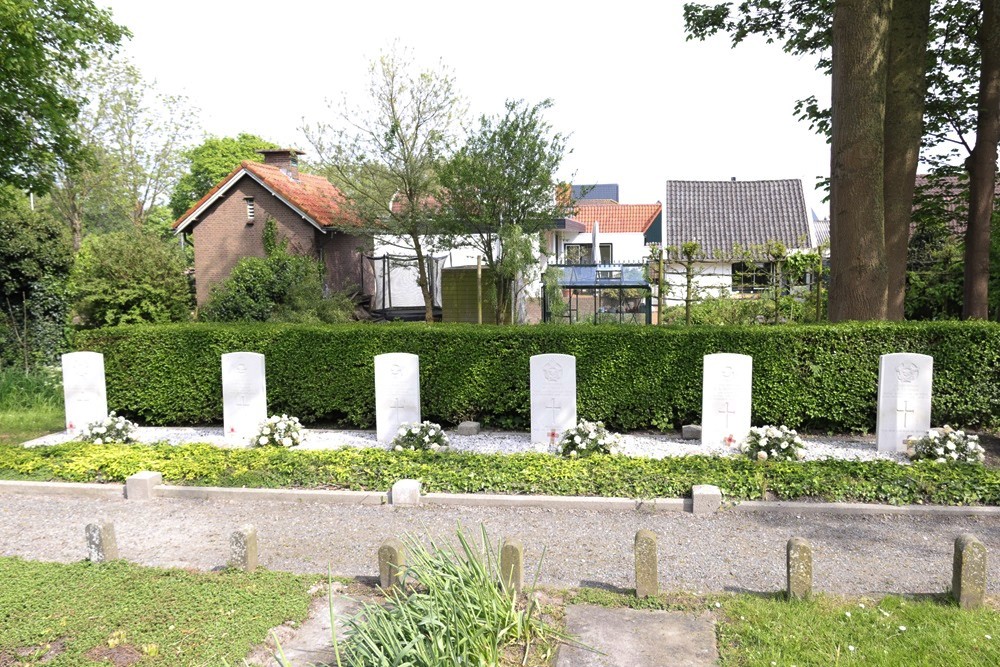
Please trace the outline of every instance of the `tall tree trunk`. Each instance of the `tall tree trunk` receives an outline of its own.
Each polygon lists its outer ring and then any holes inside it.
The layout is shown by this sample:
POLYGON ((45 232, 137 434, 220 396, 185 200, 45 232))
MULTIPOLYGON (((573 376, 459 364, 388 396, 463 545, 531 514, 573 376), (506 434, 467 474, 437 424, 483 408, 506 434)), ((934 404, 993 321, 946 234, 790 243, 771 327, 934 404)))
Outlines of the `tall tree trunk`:
POLYGON ((926 93, 926 53, 929 36, 930 0, 893 0, 888 40, 887 81, 885 118, 884 193, 884 235, 887 272, 887 319, 902 321, 904 314, 907 256, 915 180, 923 128, 923 112, 926 93))
POLYGON ((1000 141, 1000 0, 981 0, 983 15, 978 37, 982 61, 978 100, 976 143, 966 163, 970 178, 970 200, 965 243, 963 319, 988 319, 988 298, 990 235, 997 165, 997 146, 1000 141))
POLYGON ((887 304, 887 272, 885 255, 883 174, 886 85, 886 58, 891 0, 836 0, 833 20, 831 180, 831 281, 829 295, 829 313, 831 321, 885 319, 887 304))

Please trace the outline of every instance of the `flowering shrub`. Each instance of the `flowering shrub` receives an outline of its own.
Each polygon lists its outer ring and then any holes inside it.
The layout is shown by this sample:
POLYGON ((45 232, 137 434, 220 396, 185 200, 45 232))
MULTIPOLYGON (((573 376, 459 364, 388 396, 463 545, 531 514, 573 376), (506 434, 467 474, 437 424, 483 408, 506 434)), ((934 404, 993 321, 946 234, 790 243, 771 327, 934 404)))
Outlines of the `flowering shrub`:
POLYGON ((585 420, 580 422, 575 427, 565 431, 559 443, 559 450, 562 455, 570 457, 587 456, 594 454, 616 454, 621 444, 621 436, 608 431, 602 421, 590 422, 585 420))
POLYGON ((747 437, 741 446, 741 451, 748 455, 751 459, 784 461, 801 460, 804 455, 804 443, 795 431, 782 425, 777 427, 773 426, 752 427, 747 437))
POLYGON ((420 423, 406 423, 402 424, 391 444, 394 451, 413 450, 423 450, 438 451, 449 446, 449 441, 440 425, 427 421, 420 423))
POLYGON ((134 435, 138 427, 136 424, 121 416, 117 416, 115 412, 111 412, 106 419, 88 424, 80 431, 79 439, 95 444, 118 443, 127 443, 134 442, 134 435))
POLYGON ((251 446, 277 446, 290 447, 301 444, 304 437, 303 428, 298 418, 283 414, 279 416, 271 416, 262 423, 257 433, 251 439, 251 446))
POLYGON ((952 462, 981 463, 985 460, 985 451, 978 441, 978 436, 966 434, 964 430, 955 430, 947 425, 940 429, 931 429, 926 436, 918 437, 911 437, 908 443, 914 450, 912 459, 930 459, 940 463, 952 462))

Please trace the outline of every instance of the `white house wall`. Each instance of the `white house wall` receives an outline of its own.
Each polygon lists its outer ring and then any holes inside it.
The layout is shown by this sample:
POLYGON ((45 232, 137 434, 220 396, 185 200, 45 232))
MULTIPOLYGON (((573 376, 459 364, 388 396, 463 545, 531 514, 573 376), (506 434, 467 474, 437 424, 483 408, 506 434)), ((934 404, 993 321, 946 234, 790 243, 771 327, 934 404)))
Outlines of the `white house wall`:
MULTIPOLYGON (((694 264, 694 279, 693 283, 696 293, 695 298, 717 297, 732 290, 732 265, 728 263, 707 262, 694 264)), ((686 267, 681 264, 672 264, 664 266, 665 287, 669 287, 664 303, 668 305, 679 305, 685 303, 686 291, 686 267)))
MULTIPOLYGON (((649 254, 649 250, 644 241, 644 235, 638 232, 622 233, 605 233, 598 231, 598 244, 612 244, 612 263, 644 263, 649 254)), ((563 234, 561 238, 561 245, 559 254, 560 262, 564 261, 565 255, 565 245, 570 244, 591 244, 594 236, 589 232, 581 232, 574 234, 563 234)))

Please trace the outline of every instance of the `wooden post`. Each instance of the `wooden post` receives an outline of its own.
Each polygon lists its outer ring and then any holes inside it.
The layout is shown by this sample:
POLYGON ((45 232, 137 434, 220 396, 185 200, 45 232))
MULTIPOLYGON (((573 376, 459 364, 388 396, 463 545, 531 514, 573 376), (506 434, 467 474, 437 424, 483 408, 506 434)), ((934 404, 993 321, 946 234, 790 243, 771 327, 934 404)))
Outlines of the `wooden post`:
POLYGON ((664 260, 663 253, 665 249, 661 247, 658 268, 658 290, 657 313, 657 324, 662 326, 663 322, 662 316, 663 312, 664 294, 664 260))
POLYGON ((483 322, 482 313, 482 256, 477 256, 477 321, 480 326, 483 322))

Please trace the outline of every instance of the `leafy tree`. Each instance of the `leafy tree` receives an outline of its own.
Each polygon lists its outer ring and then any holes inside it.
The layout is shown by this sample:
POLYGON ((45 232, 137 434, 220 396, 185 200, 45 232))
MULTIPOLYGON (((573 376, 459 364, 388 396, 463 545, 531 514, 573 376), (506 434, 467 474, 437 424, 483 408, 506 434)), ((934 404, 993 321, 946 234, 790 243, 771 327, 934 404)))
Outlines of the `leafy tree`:
POLYGON ((83 76, 77 86, 78 94, 91 101, 82 109, 73 127, 81 139, 81 160, 59 162, 56 187, 51 196, 53 208, 73 230, 74 247, 79 248, 86 227, 93 231, 117 231, 126 227, 141 228, 146 222, 150 209, 163 202, 184 169, 183 146, 191 136, 194 115, 185 98, 161 93, 129 61, 104 59, 96 63, 83 76))
MULTIPOLYGON (((833 219, 846 213, 843 225, 833 220, 833 318, 840 318, 842 309, 879 317, 880 302, 885 301, 884 315, 896 320, 902 317, 905 257, 925 98, 930 116, 940 119, 955 115, 955 105, 942 109, 943 96, 933 94, 933 82, 952 68, 953 53, 946 42, 936 38, 949 11, 954 11, 964 0, 935 3, 932 16, 930 0, 869 1, 845 0, 806 3, 795 0, 749 0, 736 7, 731 2, 712 6, 689 4, 684 7, 689 34, 699 39, 723 30, 732 34, 734 46, 752 33, 783 41, 786 52, 816 56, 818 69, 831 71, 830 47, 839 48, 849 62, 842 63, 849 72, 834 83, 834 105, 865 91, 876 91, 876 99, 867 101, 869 112, 883 116, 880 131, 876 119, 865 127, 849 125, 861 107, 845 108, 838 116, 846 123, 842 150, 834 146, 831 180, 865 174, 847 187, 861 189, 835 198, 850 203, 863 200, 863 205, 830 208, 833 219), (855 161, 853 131, 863 144, 867 139, 866 155, 855 161), (833 31, 838 10, 844 27, 851 18, 861 19, 852 29, 833 31), (934 68, 925 80, 928 42, 932 45, 934 68), (856 57, 867 47, 869 60, 856 57), (867 199, 851 200, 867 189, 867 199), (866 295, 867 306, 856 300, 857 295, 866 295), (881 165, 882 175, 876 175, 872 165, 881 165), (872 153, 879 145, 885 152, 872 153), (882 241, 874 232, 882 229, 882 241), (868 80, 868 86, 853 85, 868 80)), ((831 132, 831 114, 810 97, 797 104, 797 112, 822 132, 831 132)), ((941 122, 927 122, 928 137, 940 128, 941 122)))
POLYGON ((280 148, 275 144, 250 133, 241 133, 236 137, 209 137, 202 144, 185 152, 183 157, 190 163, 189 170, 179 180, 170 199, 170 209, 174 219, 178 218, 222 179, 239 166, 242 161, 247 160, 262 162, 263 156, 256 151, 280 148))
POLYGON ((64 344, 63 329, 66 319, 66 305, 64 295, 64 283, 72 264, 72 249, 68 234, 59 222, 42 211, 32 211, 27 199, 20 191, 3 186, 0 190, 0 313, 0 365, 17 363, 27 369, 35 364, 49 362, 64 344))
POLYGON ((240 260, 226 279, 214 287, 211 297, 200 313, 201 319, 208 321, 344 322, 353 318, 354 303, 343 294, 324 295, 323 280, 324 266, 313 258, 289 252, 287 239, 277 239, 277 226, 272 218, 265 221, 264 238, 266 258, 246 257, 240 260))
POLYGON ((161 323, 187 320, 193 306, 191 284, 185 273, 186 265, 184 256, 176 243, 165 241, 155 234, 140 229, 87 236, 79 252, 70 277, 70 290, 76 312, 84 326, 108 326, 139 323, 161 323))
POLYGON ((531 242, 541 230, 551 227, 554 219, 567 213, 566 206, 554 197, 556 187, 555 174, 566 152, 565 136, 553 132, 542 113, 553 105, 549 99, 531 106, 523 101, 507 101, 504 116, 482 117, 478 129, 442 168, 441 179, 454 244, 471 245, 482 254, 495 282, 497 313, 497 324, 509 312, 516 285, 526 285, 525 273, 537 262, 531 242))
POLYGON ((56 160, 71 158, 79 143, 72 125, 79 111, 80 99, 66 84, 73 80, 77 71, 86 67, 95 53, 110 53, 129 33, 125 28, 114 23, 109 10, 99 9, 89 0, 6 0, 0 4, 0 182, 41 193, 49 187, 56 160))
POLYGON ((346 101, 340 106, 339 121, 302 128, 328 178, 345 193, 347 200, 343 225, 344 231, 378 233, 385 242, 414 252, 418 273, 418 283, 424 299, 426 321, 433 322, 433 298, 429 276, 429 258, 437 247, 443 247, 444 220, 441 214, 441 189, 437 174, 440 163, 447 157, 454 139, 454 128, 461 110, 453 76, 447 69, 417 71, 407 53, 394 50, 384 54, 371 65, 367 104, 360 107, 349 106, 346 101))

